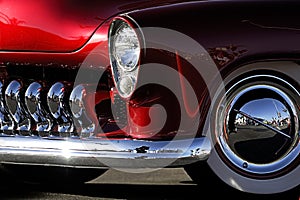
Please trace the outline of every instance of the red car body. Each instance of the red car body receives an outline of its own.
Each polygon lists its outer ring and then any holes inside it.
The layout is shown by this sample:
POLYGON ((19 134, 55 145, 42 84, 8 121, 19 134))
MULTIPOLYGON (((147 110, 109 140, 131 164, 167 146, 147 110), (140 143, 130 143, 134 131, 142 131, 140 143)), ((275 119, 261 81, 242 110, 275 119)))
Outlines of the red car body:
POLYGON ((297 68, 299 61, 300 45, 298 1, 292 1, 189 1, 175 0, 153 1, 92 1, 88 2, 76 1, 10 1, 2 0, 0 4, 0 59, 3 103, 14 124, 6 130, 2 121, 0 152, 0 162, 5 165, 17 164, 94 168, 118 167, 122 168, 133 167, 137 168, 177 166, 185 166, 193 177, 199 161, 207 160, 213 150, 218 158, 209 164, 221 178, 231 185, 242 190, 260 193, 270 193, 289 189, 297 185, 299 178, 294 176, 299 171, 298 108, 298 91, 297 68), (111 41, 114 23, 126 23, 135 30, 141 46, 141 50, 133 93, 124 99, 120 93, 111 57, 114 52, 111 41), (251 110, 262 109, 265 113, 270 111, 257 105, 259 101, 262 106, 266 99, 285 108, 288 120, 293 121, 276 128, 267 120, 263 121, 244 112, 254 105, 251 110), (247 139, 236 138, 230 133, 242 130, 243 116, 252 122, 246 126, 253 132, 248 132, 247 139), (35 97, 27 95, 27 88, 34 82, 39 82, 40 88, 35 97), (258 181, 280 179, 274 190, 263 184, 253 187, 258 181), (255 150, 238 149, 239 143, 230 140, 252 141, 251 145, 255 150), (52 128, 45 131, 39 131, 43 117, 48 116, 52 128), (49 93, 56 83, 61 83, 58 97, 50 97, 49 93), (275 149, 263 148, 257 151, 257 145, 269 146, 262 142, 262 138, 268 138, 275 149), (270 130, 287 138, 271 139, 270 130), (261 151, 266 152, 267 160, 255 157, 261 151), (258 125, 266 129, 259 130, 267 135, 257 137, 258 125), (224 174, 212 165, 224 166, 224 174), (74 92, 77 85, 82 85, 83 89, 78 93, 74 92), (79 107, 80 112, 78 119, 73 104, 79 107), (29 104, 30 99, 36 107, 31 112, 29 104), (22 127, 25 119, 29 119, 23 131, 22 127), (217 114, 223 105, 226 109, 217 114), (242 99, 243 94, 247 96, 248 100, 242 99), (37 110, 45 114, 36 114, 37 110), (85 97, 78 98, 79 93, 85 97), (66 131, 59 130, 67 127, 66 131), (228 99, 224 100, 224 94, 228 99))

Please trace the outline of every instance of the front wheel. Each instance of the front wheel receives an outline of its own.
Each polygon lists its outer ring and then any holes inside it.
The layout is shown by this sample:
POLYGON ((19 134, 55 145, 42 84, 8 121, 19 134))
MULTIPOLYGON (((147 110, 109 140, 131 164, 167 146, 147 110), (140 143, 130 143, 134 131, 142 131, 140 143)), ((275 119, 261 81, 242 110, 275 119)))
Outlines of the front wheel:
POLYGON ((226 92, 225 96, 219 97, 212 112, 211 127, 211 135, 214 146, 208 162, 213 171, 224 181, 235 188, 244 191, 254 193, 276 193, 288 190, 299 185, 300 176, 299 157, 300 148, 299 137, 299 120, 300 112, 299 108, 300 96, 298 92, 293 86, 283 79, 274 76, 262 75, 257 75, 245 78, 232 85, 226 92))

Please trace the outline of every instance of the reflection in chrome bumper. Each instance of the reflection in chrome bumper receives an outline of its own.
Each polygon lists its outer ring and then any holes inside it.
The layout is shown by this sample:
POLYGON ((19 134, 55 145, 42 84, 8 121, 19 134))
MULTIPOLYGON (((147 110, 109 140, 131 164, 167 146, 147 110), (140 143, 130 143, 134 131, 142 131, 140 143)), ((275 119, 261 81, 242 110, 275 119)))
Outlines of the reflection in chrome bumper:
POLYGON ((208 138, 204 137, 194 139, 190 139, 167 141, 152 141, 130 140, 112 140, 90 139, 81 140, 76 138, 58 139, 48 139, 37 137, 25 137, 16 136, 12 137, 0 137, 0 164, 20 164, 52 166, 60 166, 84 168, 106 168, 110 167, 123 168, 137 168, 144 167, 155 168, 172 166, 173 167, 180 166, 200 160, 204 160, 208 158, 211 148, 211 146, 208 138))

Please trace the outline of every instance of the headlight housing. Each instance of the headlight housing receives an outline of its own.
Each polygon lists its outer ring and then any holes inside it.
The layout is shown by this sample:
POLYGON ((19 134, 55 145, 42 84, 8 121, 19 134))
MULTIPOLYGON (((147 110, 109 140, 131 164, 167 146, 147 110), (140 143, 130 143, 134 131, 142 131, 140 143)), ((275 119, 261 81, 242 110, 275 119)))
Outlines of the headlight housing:
POLYGON ((110 26, 109 33, 109 49, 110 61, 115 84, 118 91, 121 97, 126 98, 131 96, 135 88, 137 80, 138 71, 138 67, 140 59, 141 49, 141 44, 139 35, 134 27, 135 23, 124 18, 118 17, 113 20, 110 26))

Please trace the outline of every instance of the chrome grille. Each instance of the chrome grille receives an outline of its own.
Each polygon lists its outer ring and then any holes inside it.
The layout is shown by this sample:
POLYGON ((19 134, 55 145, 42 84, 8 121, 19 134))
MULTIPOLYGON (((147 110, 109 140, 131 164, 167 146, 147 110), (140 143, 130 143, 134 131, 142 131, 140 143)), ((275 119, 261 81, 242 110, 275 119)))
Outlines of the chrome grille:
POLYGON ((50 88, 42 86, 45 84, 36 81, 31 83, 26 87, 24 85, 21 80, 13 80, 5 85, 3 81, 0 82, 0 131, 2 135, 40 136, 43 137, 90 137, 95 132, 96 122, 91 119, 85 108, 85 101, 86 89, 84 85, 78 85, 72 89, 71 84, 60 82, 53 83, 50 88))

